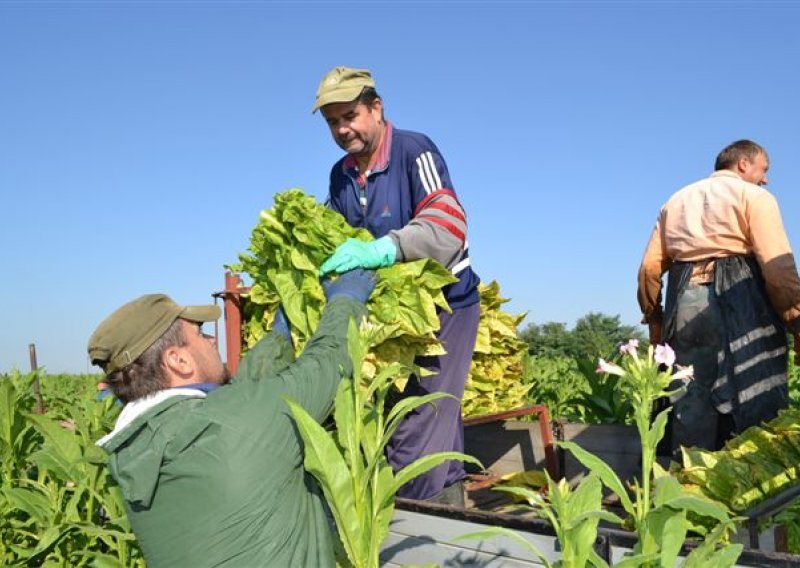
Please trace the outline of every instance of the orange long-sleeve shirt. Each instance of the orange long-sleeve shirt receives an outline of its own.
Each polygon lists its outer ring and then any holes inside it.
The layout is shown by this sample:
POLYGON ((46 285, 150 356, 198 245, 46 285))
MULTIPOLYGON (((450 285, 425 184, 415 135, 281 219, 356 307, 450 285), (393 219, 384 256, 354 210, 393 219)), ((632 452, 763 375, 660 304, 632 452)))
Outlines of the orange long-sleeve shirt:
POLYGON ((800 324, 800 282, 793 254, 785 232, 777 202, 772 194, 758 186, 744 181, 733 171, 721 170, 704 179, 683 188, 673 195, 661 209, 638 273, 638 300, 644 317, 643 324, 658 321, 662 318, 661 300, 662 276, 675 261, 696 263, 691 282, 712 282, 714 273, 714 259, 734 255, 753 255, 761 267, 769 299, 780 316, 794 330, 794 324, 800 324))

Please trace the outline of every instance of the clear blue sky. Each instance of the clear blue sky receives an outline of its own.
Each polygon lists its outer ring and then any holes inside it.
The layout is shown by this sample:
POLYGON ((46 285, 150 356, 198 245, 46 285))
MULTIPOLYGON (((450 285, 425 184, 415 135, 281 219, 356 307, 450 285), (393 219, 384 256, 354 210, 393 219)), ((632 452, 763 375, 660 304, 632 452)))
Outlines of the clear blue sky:
POLYGON ((87 372, 86 341, 96 325, 115 307, 143 293, 164 291, 183 303, 206 303, 223 284, 223 267, 245 249, 260 210, 271 206, 273 193, 299 186, 323 200, 330 166, 340 155, 320 117, 309 113, 320 77, 335 64, 371 68, 388 116, 398 127, 426 132, 441 148, 468 216, 473 265, 485 281, 497 278, 513 312, 529 311, 528 321, 573 323, 590 310, 621 315, 623 323, 637 324, 636 270, 660 205, 676 188, 710 174, 716 152, 735 139, 749 137, 767 146, 772 160, 770 189, 777 196, 794 250, 800 249, 800 88, 800 4, 787 2, 45 2, 0 2, 0 254, 1 280, 0 371, 28 368, 27 343, 36 342, 40 362, 51 372, 87 372))

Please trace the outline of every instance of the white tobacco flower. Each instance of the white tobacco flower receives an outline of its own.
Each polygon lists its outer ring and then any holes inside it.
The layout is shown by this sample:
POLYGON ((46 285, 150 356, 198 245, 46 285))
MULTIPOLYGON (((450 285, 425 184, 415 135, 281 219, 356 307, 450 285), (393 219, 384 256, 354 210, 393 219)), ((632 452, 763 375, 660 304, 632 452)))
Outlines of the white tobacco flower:
POLYGON ((627 343, 620 346, 619 350, 621 354, 628 354, 633 355, 637 354, 638 349, 639 345, 639 341, 636 339, 630 339, 627 343))
POLYGON ((601 358, 598 361, 598 366, 596 372, 600 373, 604 373, 611 374, 619 376, 625 376, 625 372, 622 368, 617 365, 608 362, 601 358))
POLYGON ((694 371, 692 365, 686 366, 682 366, 678 365, 675 367, 679 370, 672 375, 672 379, 675 380, 675 379, 680 380, 685 384, 687 384, 693 380, 694 376, 694 371))
POLYGON ((676 357, 674 351, 666 344, 656 346, 654 359, 657 363, 666 365, 671 366, 675 363, 676 357))

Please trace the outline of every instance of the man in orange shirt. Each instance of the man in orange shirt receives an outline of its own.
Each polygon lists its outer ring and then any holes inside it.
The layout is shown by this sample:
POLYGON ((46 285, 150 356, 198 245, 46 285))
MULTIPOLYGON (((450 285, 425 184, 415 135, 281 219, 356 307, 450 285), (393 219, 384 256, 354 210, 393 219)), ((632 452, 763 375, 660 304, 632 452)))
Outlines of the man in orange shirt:
POLYGON ((729 436, 775 416, 779 410, 788 406, 786 330, 794 334, 795 351, 800 347, 800 280, 775 197, 766 190, 769 157, 763 148, 750 140, 740 140, 726 147, 717 158, 713 175, 677 191, 662 208, 638 273, 638 300, 650 332, 651 343, 668 342, 675 351, 678 365, 694 365, 694 378, 685 391, 673 397, 672 457, 680 458, 680 445, 719 449, 729 436), (661 305, 662 276, 669 271, 665 309, 661 305))

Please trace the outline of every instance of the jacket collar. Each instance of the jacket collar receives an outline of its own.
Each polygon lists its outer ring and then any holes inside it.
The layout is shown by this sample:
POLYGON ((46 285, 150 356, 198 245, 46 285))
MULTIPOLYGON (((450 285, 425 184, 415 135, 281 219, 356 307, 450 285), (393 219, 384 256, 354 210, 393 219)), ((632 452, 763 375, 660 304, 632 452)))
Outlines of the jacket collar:
POLYGON ((121 433, 137 418, 145 414, 152 409, 173 398, 178 397, 203 398, 207 396, 203 390, 196 388, 184 387, 171 388, 158 391, 148 396, 128 403, 124 407, 116 422, 114 430, 96 442, 96 445, 104 448, 116 437, 121 433))
MULTIPOLYGON (((373 157, 367 170, 364 175, 367 176, 372 173, 385 170, 388 166, 391 149, 393 126, 390 121, 386 121, 386 127, 385 134, 377 153, 373 157)), ((348 154, 344 159, 343 164, 343 169, 345 173, 354 172, 353 177, 358 177, 359 174, 356 160, 352 155, 348 154)))

